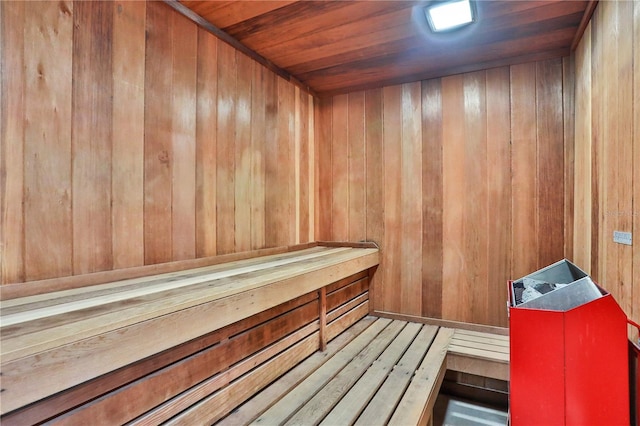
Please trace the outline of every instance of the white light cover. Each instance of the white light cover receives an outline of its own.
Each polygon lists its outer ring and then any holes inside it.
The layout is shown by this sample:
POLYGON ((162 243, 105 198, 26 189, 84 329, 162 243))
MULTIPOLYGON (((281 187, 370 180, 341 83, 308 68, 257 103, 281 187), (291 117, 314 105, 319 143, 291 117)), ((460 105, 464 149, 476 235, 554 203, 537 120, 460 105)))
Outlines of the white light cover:
POLYGON ((456 0, 448 2, 434 5, 426 9, 426 14, 433 30, 434 31, 444 31, 465 25, 469 23, 473 22, 473 17, 470 2, 469 0, 456 0))

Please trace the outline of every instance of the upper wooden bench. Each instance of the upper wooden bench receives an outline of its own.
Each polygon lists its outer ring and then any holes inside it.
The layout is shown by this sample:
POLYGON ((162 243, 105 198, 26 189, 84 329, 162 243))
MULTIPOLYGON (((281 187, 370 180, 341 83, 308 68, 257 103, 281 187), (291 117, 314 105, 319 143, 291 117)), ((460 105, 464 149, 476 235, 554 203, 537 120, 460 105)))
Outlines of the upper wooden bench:
POLYGON ((187 270, 5 300, 1 301, 1 355, 2 388, 1 409, 3 414, 131 364, 320 289, 379 264, 379 250, 371 246, 342 247, 317 245, 306 249, 187 270))

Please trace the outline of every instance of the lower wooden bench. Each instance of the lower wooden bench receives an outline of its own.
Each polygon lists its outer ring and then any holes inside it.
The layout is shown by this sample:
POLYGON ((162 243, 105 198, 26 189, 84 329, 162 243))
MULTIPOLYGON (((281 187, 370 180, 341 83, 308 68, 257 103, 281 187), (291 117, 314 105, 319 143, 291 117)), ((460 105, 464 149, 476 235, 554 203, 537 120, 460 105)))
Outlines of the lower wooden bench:
MULTIPOLYGON (((489 333, 481 333, 369 316, 360 321, 328 345, 326 352, 315 354, 219 422, 222 425, 252 424, 257 425, 316 425, 380 425, 389 424, 404 425, 425 424, 429 421, 446 369, 452 367, 464 371, 483 374, 474 363, 478 354, 471 350, 477 342, 487 350, 492 345, 482 340, 495 338, 498 342, 495 353, 500 355, 493 359, 487 354, 482 354, 486 362, 501 366, 504 354, 500 348, 504 339, 489 333), (449 365, 450 356, 456 361, 449 365)), ((185 424, 201 420, 184 413, 185 424)), ((493 367, 485 372, 492 377, 499 368, 493 367)))
POLYGON ((426 325, 382 318, 367 317, 349 329, 347 334, 329 344, 326 353, 317 353, 219 423, 230 425, 246 424, 265 425, 311 425, 315 424, 330 425, 376 425, 393 424, 404 425, 423 424, 428 420, 446 368, 445 361, 448 346, 453 334, 453 330, 426 325))
POLYGON ((505 381, 509 381, 509 337, 504 335, 459 329, 455 329, 448 351, 447 362, 447 369, 505 381))

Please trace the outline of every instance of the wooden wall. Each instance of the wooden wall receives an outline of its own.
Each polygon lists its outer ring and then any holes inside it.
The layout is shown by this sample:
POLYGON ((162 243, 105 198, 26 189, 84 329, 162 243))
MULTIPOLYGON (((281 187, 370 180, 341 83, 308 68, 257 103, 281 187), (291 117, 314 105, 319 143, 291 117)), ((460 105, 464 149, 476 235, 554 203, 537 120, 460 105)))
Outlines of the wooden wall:
POLYGON ((2 183, 2 283, 30 281, 284 245, 314 240, 313 212, 313 98, 198 27, 162 3, 61 1, 53 2, 1 2, 2 42, 2 183))
POLYGON ((512 66, 342 95, 321 101, 316 110, 318 174, 317 233, 320 239, 350 240, 371 239, 381 244, 382 261, 374 278, 375 310, 448 320, 507 326, 506 281, 571 255, 571 244, 565 245, 566 237, 572 230, 572 197, 566 197, 565 186, 570 185, 573 159, 571 113, 565 123, 565 111, 571 111, 571 63, 567 58, 512 66))
POLYGON ((576 78, 575 205, 576 214, 573 241, 576 261, 587 269, 601 285, 611 292, 627 314, 638 322, 640 315, 640 3, 636 2, 600 2, 575 53, 576 78), (613 230, 633 232, 633 246, 627 246, 613 242, 613 230))

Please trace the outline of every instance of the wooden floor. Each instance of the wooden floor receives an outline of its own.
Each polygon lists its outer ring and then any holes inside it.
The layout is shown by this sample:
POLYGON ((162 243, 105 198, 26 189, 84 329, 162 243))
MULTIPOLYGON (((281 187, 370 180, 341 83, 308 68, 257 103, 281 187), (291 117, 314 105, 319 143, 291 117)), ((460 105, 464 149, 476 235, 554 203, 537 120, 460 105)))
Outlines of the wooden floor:
POLYGON ((275 383, 219 422, 224 425, 253 424, 260 425, 295 424, 350 425, 417 424, 428 420, 446 368, 447 350, 454 330, 435 326, 367 316, 329 344, 326 352, 315 354, 275 383))

